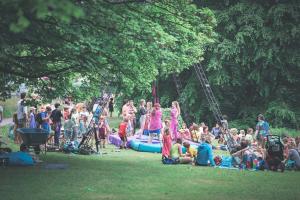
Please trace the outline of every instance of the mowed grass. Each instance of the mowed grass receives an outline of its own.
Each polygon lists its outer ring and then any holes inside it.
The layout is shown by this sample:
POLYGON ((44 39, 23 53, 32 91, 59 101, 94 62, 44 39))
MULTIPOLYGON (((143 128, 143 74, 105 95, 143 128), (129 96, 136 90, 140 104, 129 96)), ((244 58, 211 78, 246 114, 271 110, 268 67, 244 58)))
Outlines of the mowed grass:
POLYGON ((3 117, 6 118, 11 118, 13 117, 13 113, 16 112, 17 108, 18 97, 17 99, 17 97, 13 97, 9 99, 8 99, 5 101, 0 101, 0 105, 4 106, 3 107, 3 117))
POLYGON ((258 172, 218 169, 206 167, 197 167, 189 165, 163 165, 161 162, 161 155, 159 154, 136 152, 132 150, 123 150, 119 152, 115 147, 111 145, 104 152, 107 154, 89 156, 59 153, 49 153, 41 156, 43 163, 33 167, 12 167, 0 168, 0 199, 7 200, 12 199, 33 200, 37 199, 50 200, 71 200, 84 199, 88 200, 105 199, 188 199, 211 199, 299 199, 300 193, 298 182, 300 178, 300 173, 292 171, 283 173, 265 172, 258 172), (65 169, 46 169, 45 166, 51 163, 66 164, 69 166, 65 169))

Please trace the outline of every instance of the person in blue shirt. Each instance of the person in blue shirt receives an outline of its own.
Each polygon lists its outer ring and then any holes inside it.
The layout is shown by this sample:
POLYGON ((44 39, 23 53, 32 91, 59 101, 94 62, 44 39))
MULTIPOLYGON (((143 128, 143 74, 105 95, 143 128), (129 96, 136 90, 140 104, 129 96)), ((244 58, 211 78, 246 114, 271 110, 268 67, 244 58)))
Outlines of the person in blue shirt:
POLYGON ((213 127, 211 132, 215 137, 215 139, 219 139, 220 137, 220 132, 221 132, 219 123, 216 123, 215 127, 213 127))
POLYGON ((214 162, 212 149, 210 136, 204 136, 204 134, 201 138, 201 143, 198 148, 197 155, 196 159, 195 164, 201 166, 215 166, 215 162, 214 162))
POLYGON ((48 106, 46 107, 46 111, 44 107, 42 107, 41 117, 43 121, 41 125, 42 129, 46 130, 48 134, 49 135, 51 131, 50 125, 49 122, 50 117, 51 113, 51 108, 52 107, 48 106))

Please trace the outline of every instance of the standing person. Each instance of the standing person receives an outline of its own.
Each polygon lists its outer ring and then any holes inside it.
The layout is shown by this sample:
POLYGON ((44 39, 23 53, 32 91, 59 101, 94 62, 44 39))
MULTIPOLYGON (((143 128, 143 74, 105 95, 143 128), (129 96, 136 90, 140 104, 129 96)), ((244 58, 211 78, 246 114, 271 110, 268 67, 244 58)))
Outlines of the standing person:
POLYGON ((52 112, 50 116, 51 121, 52 119, 54 131, 55 132, 54 137, 54 144, 55 146, 59 146, 59 139, 61 131, 61 119, 63 118, 63 114, 62 114, 60 109, 59 108, 60 104, 59 103, 55 103, 55 108, 52 112))
POLYGON ((137 109, 136 108, 134 105, 133 100, 130 100, 129 104, 129 108, 128 113, 130 116, 131 123, 132 127, 132 135, 136 134, 135 133, 136 123, 136 119, 135 114, 137 113, 137 109))
POLYGON ((98 127, 99 125, 99 132, 98 137, 100 145, 100 148, 105 148, 106 139, 108 130, 105 120, 105 117, 103 116, 101 116, 99 120, 98 127))
POLYGON ((19 133, 17 132, 18 124, 17 114, 16 111, 13 115, 14 129, 14 143, 17 144, 21 144, 21 137, 19 133))
POLYGON ((69 118, 70 113, 69 108, 68 106, 64 106, 63 116, 64 120, 68 120, 69 118))
POLYGON ((110 116, 112 119, 112 117, 114 110, 114 98, 110 98, 109 103, 109 107, 108 105, 109 108, 110 116))
POLYGON ((248 128, 247 131, 247 135, 246 133, 245 140, 250 144, 252 144, 254 140, 253 135, 253 129, 252 128, 248 128))
POLYGON ((50 119, 51 112, 51 108, 52 107, 48 106, 46 108, 43 106, 42 105, 41 112, 41 116, 43 123, 42 121, 41 128, 47 131, 48 135, 49 135, 51 130, 49 121, 50 119))
POLYGON ((74 124, 73 131, 73 132, 71 140, 73 141, 77 140, 78 133, 79 127, 79 116, 76 109, 74 107, 71 111, 71 115, 70 113, 71 119, 75 125, 74 124))
POLYGON ((148 142, 148 143, 152 143, 152 140, 155 135, 157 135, 159 139, 160 132, 162 127, 162 112, 159 103, 156 103, 155 102, 153 111, 151 112, 149 128, 149 132, 150 136, 148 142))
POLYGON ((122 115, 123 119, 127 118, 128 116, 129 110, 129 106, 130 102, 128 100, 124 100, 125 103, 122 107, 122 115))
POLYGON ((26 126, 27 114, 27 106, 25 104, 26 102, 25 101, 26 93, 21 93, 20 98, 20 99, 17 104, 17 114, 18 124, 18 128, 24 128, 26 126))
POLYGON ((0 124, 2 122, 3 118, 3 107, 4 106, 0 105, 0 124))
POLYGON ((178 141, 176 140, 181 137, 180 136, 178 133, 178 116, 180 116, 180 110, 179 103, 177 101, 173 101, 172 103, 171 114, 171 124, 170 124, 172 139, 176 141, 178 141))
POLYGON ((145 135, 149 135, 149 132, 150 118, 152 110, 152 102, 147 102, 146 107, 146 114, 145 118, 144 129, 142 134, 145 135))
POLYGON ((162 153, 162 159, 166 158, 170 158, 171 156, 170 157, 170 152, 172 145, 172 139, 171 137, 169 128, 165 128, 164 130, 162 142, 163 142, 162 153))
POLYGON ((37 128, 37 125, 35 119, 35 107, 31 107, 30 109, 29 124, 29 128, 37 128))
POLYGON ((124 149, 126 149, 127 137, 127 133, 126 133, 127 131, 128 119, 124 118, 122 122, 119 125, 118 134, 122 142, 121 147, 120 145, 120 149, 126 148, 124 149))
POLYGON ((145 106, 146 103, 144 99, 143 99, 140 101, 140 105, 137 116, 136 118, 138 123, 136 123, 140 125, 140 130, 138 131, 140 138, 144 130, 144 128, 146 117, 147 112, 145 106))
POLYGON ((69 142, 71 140, 73 139, 71 138, 75 138, 73 136, 73 132, 75 125, 76 124, 72 121, 71 116, 72 115, 67 116, 69 117, 68 119, 64 121, 64 139, 69 142))
POLYGON ((258 122, 256 126, 256 130, 255 134, 258 145, 259 145, 264 148, 265 147, 265 143, 267 136, 268 134, 269 136, 269 125, 265 120, 264 116, 261 114, 259 114, 257 118, 258 122))

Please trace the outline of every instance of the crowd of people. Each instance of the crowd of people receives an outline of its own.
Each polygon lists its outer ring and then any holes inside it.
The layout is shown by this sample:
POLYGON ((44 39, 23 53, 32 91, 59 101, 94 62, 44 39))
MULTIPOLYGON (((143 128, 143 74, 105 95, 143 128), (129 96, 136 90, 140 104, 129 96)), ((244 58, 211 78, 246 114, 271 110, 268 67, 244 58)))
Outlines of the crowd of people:
MULTIPOLYGON (((179 126, 179 117, 181 113, 180 107, 177 101, 172 101, 170 112, 167 117, 163 117, 163 112, 159 103, 146 102, 142 98, 137 108, 132 100, 125 101, 121 111, 122 121, 119 125, 118 134, 122 141, 121 149, 126 147, 127 137, 136 135, 139 139, 147 135, 148 143, 152 143, 155 138, 161 142, 162 146, 162 156, 163 162, 190 163, 194 165, 207 166, 214 166, 219 164, 218 156, 213 156, 213 149, 217 149, 229 143, 228 138, 235 149, 231 152, 234 166, 245 168, 251 168, 256 167, 260 169, 268 168, 272 169, 272 162, 270 158, 270 153, 266 148, 267 137, 271 134, 268 124, 261 113, 257 118, 258 122, 255 129, 239 130, 235 128, 225 130, 223 125, 218 122, 211 129, 203 122, 199 124, 193 123, 188 127, 184 122, 179 126), (230 137, 224 137, 227 133, 230 137), (183 153, 182 149, 187 151, 183 153)), ((38 109, 35 107, 30 107, 27 113, 26 96, 23 92, 17 106, 17 111, 14 115, 15 131, 15 143, 21 144, 21 138, 16 129, 24 127, 39 128, 46 130, 49 135, 49 141, 59 148, 61 138, 68 141, 73 141, 81 138, 91 124, 97 128, 97 139, 101 147, 105 148, 108 141, 108 136, 112 131, 108 122, 114 110, 114 99, 110 98, 109 102, 104 106, 94 105, 92 110, 88 110, 86 105, 82 103, 74 105, 68 99, 63 103, 63 107, 58 103, 51 105, 41 105, 38 109)), ((296 168, 300 170, 300 137, 294 138, 285 135, 282 146, 283 156, 278 164, 282 164, 289 160, 293 161, 296 168)), ((273 169, 278 169, 275 165, 273 169)))
POLYGON ((26 93, 21 93, 21 97, 17 104, 17 112, 13 115, 14 127, 14 142, 17 144, 21 144, 22 140, 20 135, 17 130, 17 128, 43 128, 48 134, 48 143, 53 145, 58 148, 60 147, 60 140, 62 139, 66 142, 71 141, 75 141, 81 138, 86 132, 91 124, 97 124, 97 139, 101 142, 100 146, 104 148, 107 140, 107 136, 110 132, 110 128, 108 123, 109 111, 111 116, 112 116, 114 100, 110 97, 109 103, 103 108, 96 103, 91 110, 87 110, 87 105, 84 103, 73 104, 70 98, 66 98, 64 102, 51 104, 41 105, 38 107, 30 107, 26 101, 26 93))
MULTIPOLYGON (((218 161, 219 157, 213 155, 213 149, 217 149, 221 146, 224 146, 230 141, 233 146, 232 154, 233 162, 233 166, 242 168, 273 169, 277 169, 277 166, 271 166, 272 162, 271 153, 266 148, 267 135, 271 135, 269 125, 262 114, 258 115, 257 122, 255 129, 249 127, 246 131, 233 128, 226 130, 218 121, 211 130, 204 122, 198 124, 194 123, 189 127, 184 123, 179 127, 178 119, 180 115, 180 107, 177 101, 172 102, 171 109, 168 117, 163 118, 162 114, 162 110, 159 103, 153 104, 142 99, 138 108, 134 106, 133 101, 128 101, 123 105, 122 112, 123 120, 119 127, 119 135, 123 142, 121 148, 126 148, 127 136, 137 134, 140 138, 143 135, 148 135, 148 141, 150 144, 155 136, 162 144, 162 158, 164 163, 170 161, 183 164, 190 163, 202 166, 215 166, 221 162, 218 161), (184 154, 182 151, 182 145, 187 150, 184 154), (136 133, 134 127, 139 127, 136 133), (225 133, 231 137, 224 137, 225 133), (197 143, 197 148, 193 144, 197 143), (220 145, 216 146, 211 143, 220 145)), ((287 159, 293 161, 296 168, 300 170, 300 140, 298 136, 296 139, 290 137, 283 138, 282 151, 283 156, 281 160, 279 157, 279 165, 286 163, 287 159)), ((227 116, 223 116, 225 120, 227 116)))

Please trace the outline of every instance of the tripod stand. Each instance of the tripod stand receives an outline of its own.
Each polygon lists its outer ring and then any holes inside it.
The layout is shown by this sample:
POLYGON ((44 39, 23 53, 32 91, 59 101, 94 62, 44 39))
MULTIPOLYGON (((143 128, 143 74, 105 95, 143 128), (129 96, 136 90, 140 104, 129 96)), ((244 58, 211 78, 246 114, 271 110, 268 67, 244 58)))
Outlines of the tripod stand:
POLYGON ((78 147, 79 151, 79 153, 84 154, 99 153, 99 142, 97 132, 97 125, 99 118, 106 106, 109 100, 111 95, 110 94, 106 96, 103 95, 99 100, 95 99, 93 105, 98 101, 99 101, 99 103, 93 115, 93 117, 90 122, 88 126, 87 132, 84 134, 82 139, 78 147), (92 147, 91 143, 90 145, 93 136, 95 140, 96 151, 96 153, 92 147))

